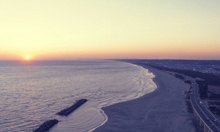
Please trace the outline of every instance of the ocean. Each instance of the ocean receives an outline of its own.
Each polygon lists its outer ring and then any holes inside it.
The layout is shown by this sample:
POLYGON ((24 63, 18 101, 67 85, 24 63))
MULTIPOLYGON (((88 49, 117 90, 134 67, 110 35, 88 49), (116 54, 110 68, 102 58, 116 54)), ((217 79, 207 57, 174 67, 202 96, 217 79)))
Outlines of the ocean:
POLYGON ((34 130, 40 126, 44 121, 52 119, 57 119, 60 121, 57 125, 50 129, 50 132, 67 132, 71 131, 84 132, 91 131, 105 123, 109 119, 101 109, 101 108, 107 106, 117 103, 131 100, 142 96, 155 90, 157 85, 151 80, 155 76, 147 70, 139 66, 123 62, 107 60, 74 60, 72 61, 0 61, 0 131, 3 132, 18 132, 22 131, 29 132, 34 130), (75 101, 83 98, 88 99, 88 102, 87 102, 67 117, 59 116, 56 113, 67 107, 71 106, 75 101))

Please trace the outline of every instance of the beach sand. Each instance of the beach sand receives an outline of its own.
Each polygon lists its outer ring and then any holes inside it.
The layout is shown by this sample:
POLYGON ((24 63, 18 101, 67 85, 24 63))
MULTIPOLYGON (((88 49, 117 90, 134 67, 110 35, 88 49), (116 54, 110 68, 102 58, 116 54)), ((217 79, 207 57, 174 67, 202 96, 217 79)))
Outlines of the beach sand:
POLYGON ((151 93, 145 95, 137 99, 129 101, 116 104, 106 107, 102 108, 108 117, 108 121, 103 125, 95 130, 93 132, 194 132, 196 131, 192 121, 193 115, 187 112, 187 108, 185 103, 184 94, 185 90, 188 90, 190 86, 182 81, 167 73, 149 67, 145 67, 156 76, 153 80, 157 84, 157 89, 151 93))

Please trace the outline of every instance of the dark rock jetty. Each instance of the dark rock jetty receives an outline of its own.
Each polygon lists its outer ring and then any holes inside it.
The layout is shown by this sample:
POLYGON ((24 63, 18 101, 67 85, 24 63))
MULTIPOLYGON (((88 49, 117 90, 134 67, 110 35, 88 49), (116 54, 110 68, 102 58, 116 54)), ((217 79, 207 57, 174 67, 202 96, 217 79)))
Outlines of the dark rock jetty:
POLYGON ((77 100, 76 103, 75 102, 72 106, 62 110, 61 111, 57 113, 57 115, 68 116, 68 115, 79 107, 86 102, 87 102, 87 99, 79 99, 81 100, 77 100))
POLYGON ((40 127, 33 131, 34 132, 46 132, 47 131, 52 127, 59 122, 58 120, 54 119, 53 120, 49 120, 44 122, 43 124, 39 126, 40 127))

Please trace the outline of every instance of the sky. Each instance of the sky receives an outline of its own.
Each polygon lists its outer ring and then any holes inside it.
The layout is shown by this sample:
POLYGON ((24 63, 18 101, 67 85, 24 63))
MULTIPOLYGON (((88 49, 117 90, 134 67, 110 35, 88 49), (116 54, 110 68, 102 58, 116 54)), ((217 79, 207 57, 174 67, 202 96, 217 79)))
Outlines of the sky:
POLYGON ((94 58, 103 59, 220 59, 220 0, 30 0, 0 0, 0 60, 33 59, 37 60, 76 59, 94 58))

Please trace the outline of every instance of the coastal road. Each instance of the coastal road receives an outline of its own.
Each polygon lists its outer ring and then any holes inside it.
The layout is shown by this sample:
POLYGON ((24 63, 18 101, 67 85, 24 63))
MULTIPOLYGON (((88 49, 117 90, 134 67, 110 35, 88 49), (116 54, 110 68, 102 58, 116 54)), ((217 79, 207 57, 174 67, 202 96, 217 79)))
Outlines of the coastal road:
POLYGON ((196 84, 194 80, 190 82, 192 82, 192 87, 193 91, 191 95, 191 101, 194 108, 196 112, 197 112, 201 119, 211 131, 216 132, 220 132, 220 123, 218 119, 212 114, 210 110, 206 108, 206 107, 202 102, 199 96, 199 91, 198 84, 196 84))

